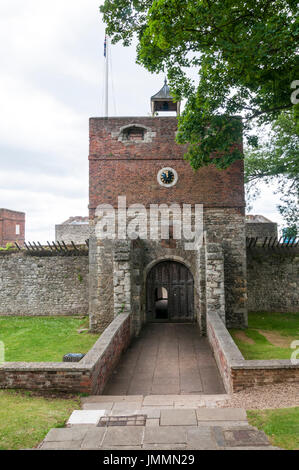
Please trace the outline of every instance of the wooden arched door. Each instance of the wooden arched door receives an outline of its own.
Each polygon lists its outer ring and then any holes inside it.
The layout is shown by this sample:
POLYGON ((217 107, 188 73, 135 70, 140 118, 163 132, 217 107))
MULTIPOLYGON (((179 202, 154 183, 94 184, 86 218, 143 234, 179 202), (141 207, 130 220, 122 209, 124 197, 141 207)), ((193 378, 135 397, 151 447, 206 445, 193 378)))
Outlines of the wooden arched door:
POLYGON ((149 273, 147 277, 147 321, 171 321, 175 322, 184 321, 193 321, 194 317, 194 284, 193 277, 189 269, 181 263, 173 261, 162 261, 154 266, 149 273))

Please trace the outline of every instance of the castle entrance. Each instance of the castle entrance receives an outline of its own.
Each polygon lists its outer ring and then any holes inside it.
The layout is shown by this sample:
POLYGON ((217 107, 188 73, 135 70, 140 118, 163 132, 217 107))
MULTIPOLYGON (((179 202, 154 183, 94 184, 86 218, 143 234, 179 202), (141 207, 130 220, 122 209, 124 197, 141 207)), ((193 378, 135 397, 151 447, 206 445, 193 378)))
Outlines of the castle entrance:
POLYGON ((146 292, 147 290, 147 321, 156 322, 185 322, 194 320, 194 282, 193 277, 189 269, 183 264, 179 262, 169 260, 160 262, 152 268, 147 277, 146 292))

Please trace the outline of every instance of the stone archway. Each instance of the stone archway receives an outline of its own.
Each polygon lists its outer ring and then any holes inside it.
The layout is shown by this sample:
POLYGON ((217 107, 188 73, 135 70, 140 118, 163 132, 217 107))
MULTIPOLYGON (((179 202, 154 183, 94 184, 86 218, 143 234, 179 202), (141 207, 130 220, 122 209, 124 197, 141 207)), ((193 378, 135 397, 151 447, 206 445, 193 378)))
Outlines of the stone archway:
POLYGON ((194 281, 191 273, 187 266, 179 262, 171 260, 164 260, 154 265, 149 272, 147 276, 146 283, 147 309, 147 321, 167 321, 171 322, 190 321, 194 321, 194 281))

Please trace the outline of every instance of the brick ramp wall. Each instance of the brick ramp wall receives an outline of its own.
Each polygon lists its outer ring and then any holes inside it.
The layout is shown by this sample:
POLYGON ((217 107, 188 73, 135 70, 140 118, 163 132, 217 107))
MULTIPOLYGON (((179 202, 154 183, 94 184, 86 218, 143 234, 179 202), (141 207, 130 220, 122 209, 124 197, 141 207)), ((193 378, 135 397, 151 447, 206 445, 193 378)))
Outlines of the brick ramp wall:
POLYGON ((119 314, 114 320, 106 329, 93 347, 79 363, 33 363, 13 362, 0 365, 0 389, 24 389, 44 391, 48 390, 66 392, 78 392, 92 394, 101 394, 114 368, 118 362, 122 354, 128 346, 131 338, 130 325, 131 319, 129 314, 119 314))
MULTIPOLYGON (((207 334, 221 375, 223 379, 225 388, 228 393, 237 392, 250 387, 275 383, 299 383, 299 365, 292 364, 291 360, 245 360, 233 340, 219 316, 216 312, 211 312, 207 314, 207 334)), ((290 349, 290 355, 294 351, 290 349)))

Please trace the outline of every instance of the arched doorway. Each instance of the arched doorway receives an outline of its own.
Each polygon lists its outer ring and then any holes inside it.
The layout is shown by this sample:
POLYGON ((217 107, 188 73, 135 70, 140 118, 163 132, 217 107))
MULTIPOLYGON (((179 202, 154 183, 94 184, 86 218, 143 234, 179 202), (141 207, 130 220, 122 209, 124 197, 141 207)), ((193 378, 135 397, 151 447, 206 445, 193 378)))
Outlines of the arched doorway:
POLYGON ((194 284, 193 277, 189 269, 183 264, 179 262, 170 261, 162 261, 156 264, 150 271, 147 277, 146 291, 147 293, 147 321, 170 321, 174 322, 185 321, 193 321, 194 317, 194 284))

